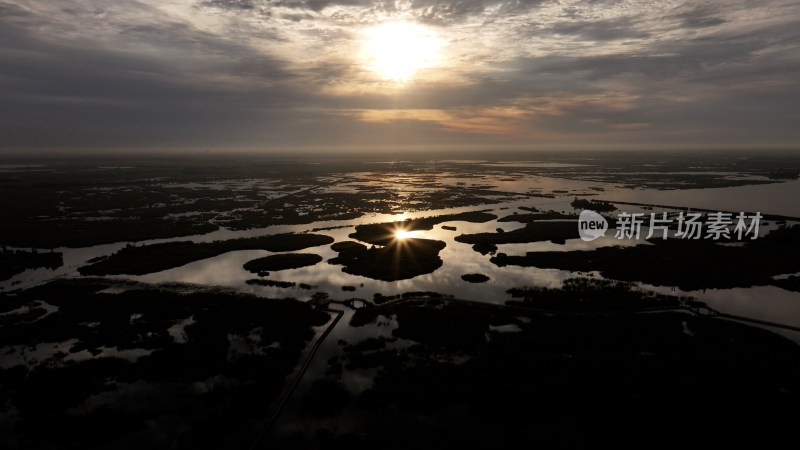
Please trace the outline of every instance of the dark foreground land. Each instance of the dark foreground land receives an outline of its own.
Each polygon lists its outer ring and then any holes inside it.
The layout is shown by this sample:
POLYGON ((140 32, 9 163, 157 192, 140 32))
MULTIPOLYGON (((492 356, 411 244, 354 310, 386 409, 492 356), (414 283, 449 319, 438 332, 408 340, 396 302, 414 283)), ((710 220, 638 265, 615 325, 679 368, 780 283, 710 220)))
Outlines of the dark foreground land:
POLYGON ((89 448, 94 449, 181 448, 192 449, 247 448, 253 442, 270 411, 270 404, 283 388, 285 376, 292 372, 313 333, 311 327, 328 323, 330 315, 293 300, 269 300, 236 293, 183 286, 157 287, 92 279, 51 283, 1 298, 0 344, 5 350, 0 377, 0 399, 4 406, 0 419, 0 447, 27 449, 89 448), (109 287, 121 292, 107 293, 109 287))
POLYGON ((562 299, 585 297, 579 306, 563 312, 538 310, 543 304, 506 307, 454 300, 399 300, 357 312, 350 323, 354 327, 379 326, 391 317, 399 322, 388 337, 375 337, 357 342, 340 342, 340 354, 329 361, 328 376, 317 380, 303 400, 302 431, 267 436, 259 448, 476 448, 509 448, 523 443, 527 448, 693 448, 727 446, 769 447, 793 440, 800 390, 800 348, 773 333, 732 322, 693 315, 675 306, 686 299, 654 296, 631 291, 630 286, 575 282, 571 293, 559 294, 562 299), (361 392, 345 389, 349 376, 376 372, 373 384, 361 392), (619 303, 612 301, 614 292, 624 297, 619 303), (651 312, 655 305, 663 312, 651 312))
POLYGON ((301 404, 299 416, 284 416, 261 435, 292 369, 301 361, 313 335, 311 327, 329 323, 331 315, 294 300, 270 300, 224 291, 181 285, 150 286, 137 283, 88 278, 60 281, 3 296, 0 343, 6 351, 0 375, 0 396, 7 408, 0 416, 3 448, 248 448, 255 443, 257 448, 498 448, 518 443, 545 448, 593 448, 601 444, 625 448, 665 448, 743 445, 766 448, 793 439, 800 398, 800 347, 768 331, 730 321, 693 314, 684 306, 697 304, 691 299, 648 293, 632 284, 582 278, 565 281, 565 289, 514 288, 508 306, 439 298, 420 299, 412 294, 357 310, 343 326, 356 331, 389 326, 384 332, 360 334, 360 340, 340 340, 324 374, 311 374, 311 389, 293 400, 301 404), (280 432, 281 419, 300 427, 303 431, 280 432), (373 380, 357 389, 349 380, 367 375, 373 380))

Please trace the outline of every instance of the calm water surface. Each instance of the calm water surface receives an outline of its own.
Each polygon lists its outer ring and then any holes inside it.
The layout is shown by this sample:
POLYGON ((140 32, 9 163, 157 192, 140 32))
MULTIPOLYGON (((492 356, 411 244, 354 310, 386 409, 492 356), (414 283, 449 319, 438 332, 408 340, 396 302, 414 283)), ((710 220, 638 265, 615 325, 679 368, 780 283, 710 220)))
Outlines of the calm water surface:
MULTIPOLYGON (((433 273, 393 282, 379 281, 342 272, 342 267, 325 262, 337 255, 328 245, 302 250, 321 255, 325 260, 314 266, 270 273, 269 280, 311 284, 314 289, 282 288, 246 285, 245 281, 256 277, 241 267, 247 261, 271 254, 263 250, 235 251, 160 272, 139 276, 120 276, 114 277, 151 283, 182 282, 213 286, 225 286, 267 297, 294 297, 304 301, 316 292, 326 292, 334 299, 360 298, 371 299, 375 293, 390 295, 413 291, 429 291, 452 295, 458 298, 502 304, 511 297, 505 291, 512 287, 532 286, 559 287, 564 279, 588 274, 560 270, 510 266, 499 268, 489 261, 490 255, 480 255, 468 245, 454 241, 454 237, 464 233, 488 232, 502 227, 506 232, 525 225, 517 223, 492 221, 480 224, 455 221, 439 224, 431 230, 416 232, 414 237, 437 239, 447 244, 441 255, 444 264, 433 273), (460 276, 469 273, 482 273, 491 277, 487 283, 474 284, 463 281, 460 276), (343 292, 341 286, 355 286, 356 292, 343 292), (440 225, 456 226, 456 231, 443 230, 440 225)), ((309 225, 276 226, 238 231, 222 229, 203 235, 147 241, 153 243, 181 240, 200 242, 291 232, 300 232, 323 227, 345 227, 317 232, 333 237, 337 242, 347 240, 357 224, 385 222, 468 211, 487 210, 501 217, 517 212, 520 206, 534 206, 542 210, 573 211, 569 204, 576 194, 593 194, 602 199, 731 211, 747 211, 800 217, 800 204, 795 198, 800 189, 800 181, 715 189, 672 190, 630 189, 615 185, 538 176, 503 176, 477 178, 442 178, 444 184, 487 183, 503 191, 521 193, 560 190, 569 192, 554 198, 532 198, 488 205, 392 214, 369 214, 355 220, 341 221, 322 221, 309 225)), ((759 319, 800 326, 800 294, 769 286, 763 287, 683 292, 666 287, 647 287, 658 290, 694 296, 720 311, 759 319)), ((124 247, 127 241, 85 248, 59 248, 64 256, 64 266, 54 271, 46 269, 28 270, 0 284, 5 290, 28 287, 54 278, 79 276, 76 269, 92 258, 110 254, 124 247)), ((499 245, 497 251, 520 256, 529 251, 555 251, 588 250, 603 246, 648 244, 617 240, 610 231, 608 237, 589 242, 569 239, 564 246, 547 242, 499 245)), ((642 211, 635 206, 619 205, 621 211, 632 212, 642 211)), ((330 189, 343 189, 336 184, 330 189)))

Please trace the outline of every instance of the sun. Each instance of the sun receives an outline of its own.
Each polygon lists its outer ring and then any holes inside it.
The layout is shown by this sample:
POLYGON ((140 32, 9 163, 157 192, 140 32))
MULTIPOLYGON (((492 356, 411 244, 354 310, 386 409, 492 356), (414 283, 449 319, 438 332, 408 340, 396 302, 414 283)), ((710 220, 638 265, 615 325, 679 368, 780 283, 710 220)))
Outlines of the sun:
POLYGON ((383 79, 399 82, 407 82, 415 75, 418 70, 435 66, 440 62, 441 58, 439 51, 445 43, 442 39, 438 38, 434 32, 425 26, 404 22, 390 22, 365 30, 366 40, 364 47, 368 67, 383 79))

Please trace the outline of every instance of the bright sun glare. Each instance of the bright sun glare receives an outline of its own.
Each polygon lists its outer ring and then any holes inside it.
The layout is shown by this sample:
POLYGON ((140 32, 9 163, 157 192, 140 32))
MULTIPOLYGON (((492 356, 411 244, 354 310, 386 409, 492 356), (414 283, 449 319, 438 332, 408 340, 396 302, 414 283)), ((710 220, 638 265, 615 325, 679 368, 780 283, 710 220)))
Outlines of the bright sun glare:
POLYGON ((364 48, 367 55, 369 68, 377 73, 381 78, 401 82, 409 81, 419 69, 433 67, 440 61, 439 49, 446 43, 437 37, 433 31, 423 26, 411 23, 401 22, 383 24, 365 31, 367 38, 364 48))
POLYGON ((400 240, 417 236, 419 233, 419 231, 414 231, 400 230, 400 229, 395 232, 395 237, 400 240))

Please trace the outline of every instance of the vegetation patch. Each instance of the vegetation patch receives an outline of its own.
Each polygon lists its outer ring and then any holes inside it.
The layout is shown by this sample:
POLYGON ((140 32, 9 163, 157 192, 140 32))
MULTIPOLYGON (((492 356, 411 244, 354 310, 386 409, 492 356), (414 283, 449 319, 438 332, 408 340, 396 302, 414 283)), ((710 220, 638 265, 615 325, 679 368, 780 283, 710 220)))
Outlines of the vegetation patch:
POLYGON ((665 286, 673 286, 686 290, 744 287, 759 285, 781 285, 780 281, 772 279, 776 275, 800 272, 800 225, 775 229, 765 237, 747 241, 741 246, 719 246, 713 240, 654 239, 647 245, 627 247, 603 247, 590 251, 548 252, 529 252, 524 256, 509 256, 501 253, 490 260, 499 266, 512 265, 578 271, 598 270, 606 278, 665 286))
POLYGON ((531 223, 535 221, 552 220, 575 220, 579 217, 574 214, 565 214, 554 211, 549 211, 547 212, 542 212, 518 214, 514 214, 500 218, 497 222, 508 222, 531 223))
POLYGON ((472 283, 481 283, 491 280, 487 275, 476 273, 470 274, 465 274, 461 276, 462 280, 472 283))
POLYGON ((463 234, 453 238, 458 242, 476 245, 475 250, 480 252, 497 250, 493 246, 499 244, 520 243, 524 243, 544 241, 551 241, 562 242, 567 239, 579 238, 578 229, 576 222, 551 222, 546 221, 542 222, 528 223, 522 228, 505 232, 489 233, 463 234))
POLYGON ((28 269, 45 268, 54 270, 63 265, 62 254, 57 252, 45 252, 18 250, 9 250, 4 248, 0 253, 0 281, 4 281, 28 269))
POLYGON ((271 287, 288 288, 296 286, 296 282, 282 281, 275 280, 255 279, 249 279, 244 282, 249 285, 255 285, 271 287))
POLYGON ((341 270, 350 274, 363 276, 377 280, 390 281, 413 278, 420 275, 433 272, 441 266, 443 262, 438 253, 447 245, 443 241, 410 238, 401 240, 394 239, 384 247, 374 247, 357 251, 343 251, 335 258, 329 260, 329 264, 340 264, 345 266, 341 270))
POLYGON ((242 267, 252 273, 257 273, 265 271, 277 271, 300 268, 314 265, 322 261, 322 257, 316 254, 306 253, 290 253, 286 254, 277 254, 255 259, 247 262, 242 267))
POLYGON ((342 242, 338 242, 331 245, 331 249, 338 253, 356 252, 357 253, 365 251, 368 248, 363 244, 352 241, 344 241, 342 242))
POLYGON ((576 197, 571 203, 571 206, 577 210, 591 210, 597 212, 611 212, 617 210, 613 203, 605 201, 594 200, 580 199, 576 197))
POLYGON ((377 245, 386 245, 392 242, 395 238, 397 231, 401 230, 406 231, 431 230, 434 226, 443 222, 458 221, 462 221, 476 223, 484 223, 496 219, 496 215, 480 211, 427 217, 387 223, 358 225, 355 232, 349 235, 350 238, 377 245))
POLYGON ((562 287, 557 289, 540 287, 510 288, 507 292, 514 298, 522 298, 522 301, 513 300, 505 302, 509 305, 522 306, 551 311, 568 311, 577 312, 627 310, 650 308, 675 308, 691 299, 667 295, 639 289, 632 283, 604 279, 584 278, 571 278, 564 281, 562 287))
POLYGON ((172 242, 139 246, 127 246, 103 260, 77 269, 83 275, 101 275, 124 274, 140 275, 165 270, 232 251, 245 250, 265 250, 275 252, 293 251, 333 243, 333 238, 324 235, 312 234, 294 234, 289 233, 275 235, 219 241, 208 243, 196 243, 188 241, 172 242))
POLYGON ((800 277, 794 275, 787 278, 772 281, 773 285, 777 286, 789 291, 800 292, 800 277))

